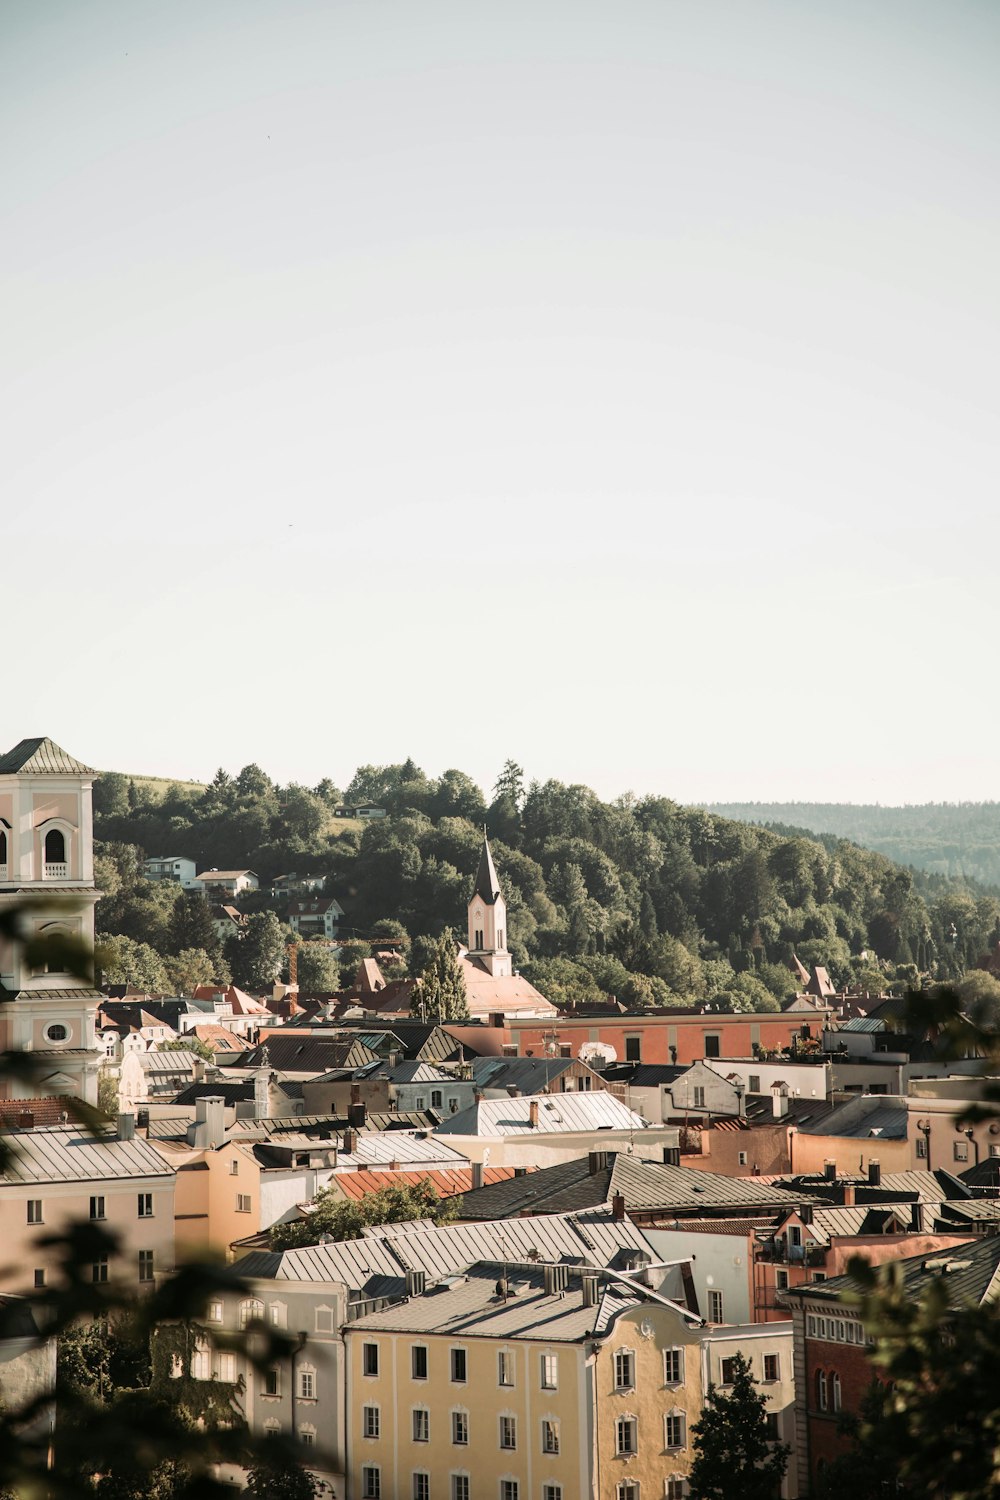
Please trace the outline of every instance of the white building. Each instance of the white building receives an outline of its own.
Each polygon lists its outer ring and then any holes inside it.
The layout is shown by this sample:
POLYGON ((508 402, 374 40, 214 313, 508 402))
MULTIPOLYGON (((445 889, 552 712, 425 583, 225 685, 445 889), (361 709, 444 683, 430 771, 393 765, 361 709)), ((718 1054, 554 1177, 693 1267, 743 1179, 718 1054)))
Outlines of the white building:
POLYGON ((183 889, 202 889, 196 882, 196 861, 184 857, 170 856, 148 858, 144 863, 144 871, 147 879, 154 881, 172 881, 180 884, 183 889))

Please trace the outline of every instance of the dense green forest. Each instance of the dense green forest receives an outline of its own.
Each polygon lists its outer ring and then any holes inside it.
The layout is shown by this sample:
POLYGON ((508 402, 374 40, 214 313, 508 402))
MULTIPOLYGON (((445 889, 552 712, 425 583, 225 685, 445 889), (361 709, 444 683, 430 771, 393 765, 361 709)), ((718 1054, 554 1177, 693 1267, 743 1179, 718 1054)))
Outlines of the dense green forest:
MULTIPOLYGON (((795 987, 787 965, 794 952, 805 965, 824 964, 836 982, 878 989, 888 982, 958 975, 974 965, 1000 929, 1000 900, 970 884, 907 869, 847 841, 774 831, 653 796, 603 802, 585 786, 526 782, 520 768, 508 761, 488 799, 468 775, 452 769, 433 779, 408 760, 400 765, 360 768, 343 794, 327 780, 312 788, 277 785, 253 764, 232 777, 221 770, 206 789, 170 785, 161 791, 112 772, 95 784, 95 819, 101 899, 97 913, 108 978, 160 990, 227 976, 260 989, 278 974, 288 933, 268 885, 280 873, 319 874, 346 911, 346 931, 364 940, 378 932, 402 939, 403 961, 421 973, 434 940, 448 926, 462 934, 485 821, 508 904, 508 940, 518 965, 554 1002, 581 1003, 612 994, 629 1004, 670 1006, 701 1001, 736 1009, 775 1008, 795 987), (243 906, 252 915, 250 936, 221 952, 202 902, 142 877, 143 855, 191 856, 200 868, 253 868, 263 889, 243 906), (333 817, 340 802, 379 804, 389 816, 363 826, 333 817)), ((327 990, 348 978, 366 946, 348 941, 340 959, 312 943, 299 955, 302 987, 327 990)))
POLYGON ((966 802, 895 806, 813 803, 750 803, 710 804, 708 810, 720 816, 768 826, 789 827, 849 839, 903 864, 958 879, 969 878, 989 886, 1000 887, 1000 802, 966 802))

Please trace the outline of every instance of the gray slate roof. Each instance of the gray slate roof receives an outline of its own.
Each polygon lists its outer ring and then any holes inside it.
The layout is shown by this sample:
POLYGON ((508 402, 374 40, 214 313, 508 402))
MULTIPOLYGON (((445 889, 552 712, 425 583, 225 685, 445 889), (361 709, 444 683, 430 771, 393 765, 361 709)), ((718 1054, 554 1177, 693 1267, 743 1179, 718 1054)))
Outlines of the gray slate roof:
POLYGON ((0 1177, 0 1183, 97 1182, 101 1180, 156 1176, 172 1179, 174 1172, 155 1148, 140 1136, 121 1142, 112 1133, 94 1138, 77 1125, 38 1128, 4 1137, 12 1153, 0 1177))
MULTIPOLYGON (((939 1279, 947 1294, 948 1306, 955 1309, 964 1304, 981 1305, 994 1302, 1000 1293, 1000 1237, 991 1236, 938 1254, 917 1256, 893 1263, 902 1271, 904 1288, 909 1297, 915 1297, 935 1278, 939 1279)), ((848 1274, 820 1283, 811 1283, 783 1294, 807 1299, 810 1304, 824 1305, 859 1291, 859 1284, 848 1274)))
POLYGON ((98 772, 72 757, 47 736, 22 740, 8 752, 0 758, 0 774, 20 774, 67 776, 96 776, 98 772))

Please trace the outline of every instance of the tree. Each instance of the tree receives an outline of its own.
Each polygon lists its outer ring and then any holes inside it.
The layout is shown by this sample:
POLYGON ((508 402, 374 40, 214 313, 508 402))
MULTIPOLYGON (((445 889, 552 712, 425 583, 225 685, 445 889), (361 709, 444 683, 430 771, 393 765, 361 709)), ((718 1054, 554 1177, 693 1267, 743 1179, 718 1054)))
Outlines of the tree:
POLYGON ((297 946, 297 979, 300 994, 307 995, 336 992, 340 987, 340 967, 332 950, 323 942, 308 942, 297 946))
POLYGON ((493 790, 494 799, 499 800, 503 798, 509 799, 518 813, 524 804, 524 770, 512 759, 508 759, 504 763, 493 790))
POLYGON ((283 928, 273 912, 252 914, 248 919, 243 936, 227 944, 227 956, 231 966, 234 981, 239 987, 260 993, 271 988, 279 976, 285 957, 285 942, 283 928))
POLYGON ((273 1462, 259 1462, 248 1469, 245 1494, 253 1500, 315 1500, 318 1488, 318 1482, 314 1475, 300 1465, 277 1461, 273 1462))
POLYGON ((435 946, 433 958, 421 976, 418 1004, 425 1019, 441 1021, 469 1020, 470 1016, 464 978, 457 959, 456 943, 451 929, 445 929, 435 946))
POLYGON ((690 1500, 729 1500, 734 1495, 742 1500, 773 1500, 787 1469, 790 1450, 786 1445, 770 1442, 767 1437, 766 1400, 758 1391, 748 1363, 741 1353, 733 1357, 732 1381, 727 1392, 710 1383, 701 1417, 691 1428, 694 1457, 689 1476, 690 1500))
POLYGON ((184 891, 178 896, 169 920, 168 934, 173 954, 180 954, 183 950, 198 949, 211 952, 219 946, 217 931, 212 917, 209 903, 201 891, 184 891))
POLYGON ((119 1111, 119 1091, 116 1076, 107 1068, 102 1066, 99 1073, 98 1082, 98 1095, 97 1106, 102 1115, 112 1118, 116 1117, 119 1111))
POLYGON ((191 995, 198 986, 212 984, 228 984, 230 971, 227 963, 217 953, 213 954, 200 948, 185 948, 173 957, 168 957, 164 963, 172 991, 179 996, 191 995))
POLYGON ((306 1218, 273 1225, 270 1234, 272 1248, 282 1250, 320 1243, 323 1238, 340 1241, 362 1238, 364 1227, 429 1218, 441 1223, 449 1222, 454 1218, 457 1206, 455 1198, 441 1200, 429 1179, 423 1178, 416 1185, 400 1184, 386 1187, 357 1199, 343 1199, 331 1188, 320 1189, 306 1218))
POLYGON ((215 1054, 209 1046, 191 1033, 187 1033, 183 1036, 169 1041, 158 1043, 156 1051, 189 1051, 206 1061, 215 1062, 215 1054))
POLYGON ((354 983, 359 969, 364 961, 372 957, 372 947, 369 941, 357 939, 349 939, 341 942, 338 949, 339 972, 339 988, 350 988, 354 983))
POLYGON ((103 974, 105 983, 112 985, 126 985, 133 991, 164 994, 169 990, 169 979, 163 962, 156 950, 145 942, 138 942, 122 934, 101 937, 96 953, 97 963, 103 974))

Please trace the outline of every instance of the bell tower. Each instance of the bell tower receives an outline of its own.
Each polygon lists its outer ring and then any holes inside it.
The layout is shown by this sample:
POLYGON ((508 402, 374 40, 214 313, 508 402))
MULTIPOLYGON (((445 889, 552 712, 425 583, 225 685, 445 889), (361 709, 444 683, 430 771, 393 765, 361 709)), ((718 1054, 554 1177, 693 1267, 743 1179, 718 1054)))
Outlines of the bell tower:
POLYGON ((506 947, 506 908, 485 830, 475 885, 468 909, 468 944, 469 956, 496 978, 512 976, 512 958, 506 947))
POLYGON ((36 1054, 37 1071, 29 1080, 0 1079, 0 1098, 72 1095, 96 1105, 100 1054, 94 1034, 99 993, 79 977, 58 968, 57 957, 41 963, 30 960, 28 947, 33 939, 61 939, 94 950, 94 908, 99 894, 94 887, 92 793, 95 771, 74 759, 48 738, 25 739, 0 759, 0 908, 22 906, 19 939, 0 934, 0 1048, 36 1054))

